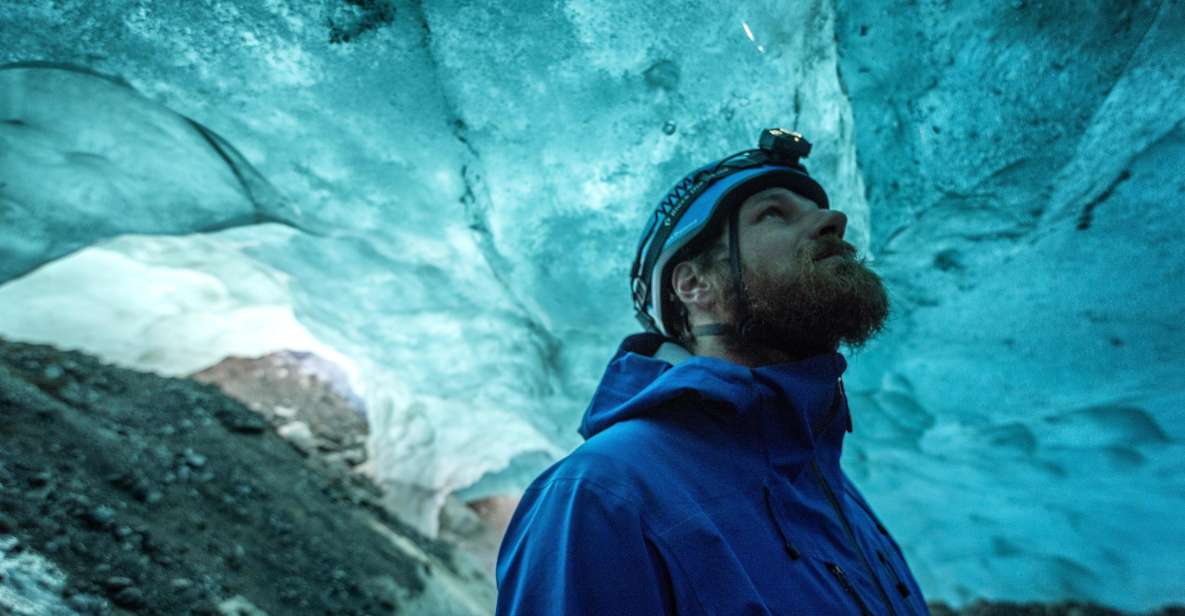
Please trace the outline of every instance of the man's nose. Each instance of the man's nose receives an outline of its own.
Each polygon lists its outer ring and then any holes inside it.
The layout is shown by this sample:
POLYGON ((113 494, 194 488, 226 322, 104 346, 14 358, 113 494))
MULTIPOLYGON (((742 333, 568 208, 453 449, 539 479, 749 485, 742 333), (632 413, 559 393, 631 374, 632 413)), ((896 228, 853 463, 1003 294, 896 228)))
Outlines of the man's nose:
POLYGON ((819 210, 819 220, 818 220, 812 234, 812 239, 818 239, 827 235, 833 235, 842 240, 846 231, 847 219, 846 215, 842 212, 834 210, 819 210))

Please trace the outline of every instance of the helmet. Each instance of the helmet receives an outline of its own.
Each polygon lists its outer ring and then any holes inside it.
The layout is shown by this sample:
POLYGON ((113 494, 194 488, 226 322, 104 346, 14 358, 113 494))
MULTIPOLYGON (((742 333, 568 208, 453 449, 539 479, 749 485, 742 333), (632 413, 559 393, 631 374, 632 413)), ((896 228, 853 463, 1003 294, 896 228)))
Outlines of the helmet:
MULTIPOLYGON (((631 271, 631 290, 636 317, 646 329, 671 337, 673 331, 669 287, 670 268, 698 248, 697 241, 707 237, 728 217, 734 218, 740 204, 750 196, 768 188, 784 187, 817 203, 820 208, 827 209, 830 203, 825 192, 798 160, 809 155, 811 144, 800 134, 779 129, 766 129, 761 134, 757 149, 742 151, 699 168, 683 178, 660 201, 640 240, 631 271)), ((730 257, 733 273, 733 282, 743 298, 736 220, 730 225, 730 257)))

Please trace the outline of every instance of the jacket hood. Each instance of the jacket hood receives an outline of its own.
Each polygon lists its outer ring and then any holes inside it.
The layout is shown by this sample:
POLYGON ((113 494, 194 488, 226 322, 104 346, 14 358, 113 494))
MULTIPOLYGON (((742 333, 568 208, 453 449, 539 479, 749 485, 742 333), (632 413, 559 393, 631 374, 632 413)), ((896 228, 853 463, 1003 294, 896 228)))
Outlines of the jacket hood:
POLYGON ((692 357, 655 334, 627 337, 609 364, 585 416, 580 432, 588 441, 540 475, 524 493, 502 541, 497 564, 498 614, 674 614, 689 605, 702 614, 783 613, 808 614, 929 614, 925 600, 894 541, 845 474, 839 459, 847 413, 839 377, 846 367, 842 356, 830 353, 796 362, 751 368, 716 359, 692 357))
POLYGON ((846 368, 846 361, 840 353, 823 354, 799 361, 751 368, 716 358, 692 357, 675 365, 653 356, 666 339, 656 334, 638 334, 625 339, 609 364, 584 416, 579 432, 586 440, 622 421, 669 412, 682 401, 693 400, 700 406, 734 414, 748 423, 770 443, 779 443, 789 447, 816 449, 820 435, 838 433, 837 448, 844 432, 827 429, 841 423, 850 432, 850 418, 845 402, 836 410, 837 381, 846 368))

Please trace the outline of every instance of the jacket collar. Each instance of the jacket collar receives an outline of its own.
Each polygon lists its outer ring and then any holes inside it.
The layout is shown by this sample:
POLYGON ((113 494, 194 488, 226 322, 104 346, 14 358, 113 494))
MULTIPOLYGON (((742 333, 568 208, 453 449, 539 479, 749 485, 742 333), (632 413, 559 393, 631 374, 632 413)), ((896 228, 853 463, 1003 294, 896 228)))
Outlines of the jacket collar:
POLYGON ((584 416, 580 432, 586 439, 625 419, 662 414, 686 406, 677 403, 690 396, 706 405, 735 415, 743 437, 749 444, 763 449, 770 465, 783 472, 794 474, 813 458, 826 465, 838 464, 845 432, 850 430, 850 415, 838 382, 846 368, 846 361, 840 353, 823 354, 798 361, 751 368, 716 358, 690 357, 674 365, 653 356, 665 340, 656 335, 642 334, 625 339, 609 366, 584 416))

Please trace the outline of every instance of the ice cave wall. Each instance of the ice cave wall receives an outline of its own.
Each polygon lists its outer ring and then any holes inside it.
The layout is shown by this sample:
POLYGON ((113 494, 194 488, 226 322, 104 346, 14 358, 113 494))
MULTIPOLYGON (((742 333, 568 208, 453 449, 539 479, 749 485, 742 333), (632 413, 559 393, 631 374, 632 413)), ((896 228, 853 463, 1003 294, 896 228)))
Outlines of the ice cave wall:
POLYGON ((896 531, 928 595, 941 599, 1082 597, 1136 609, 1182 598, 1185 532, 1176 519, 1185 500, 1181 299, 1185 290, 1181 169, 1185 167, 1185 10, 1180 2, 872 2, 673 2, 646 11, 622 0, 489 4, 464 2, 206 2, 0 2, 0 62, 46 61, 84 66, 128 84, 37 65, 0 70, 0 269, 11 282, 0 289, 0 334, 85 348, 139 366, 180 374, 199 358, 272 346, 333 349, 348 358, 371 413, 374 472, 398 493, 408 516, 431 531, 444 495, 461 489, 470 496, 509 489, 577 443, 573 428, 616 338, 632 329, 624 278, 637 234, 654 198, 689 167, 750 144, 761 127, 796 126, 816 142, 810 165, 851 220, 849 237, 889 281, 896 310, 887 335, 853 357, 849 383, 857 422, 845 464, 896 531), (262 335, 260 313, 281 325, 262 335))

